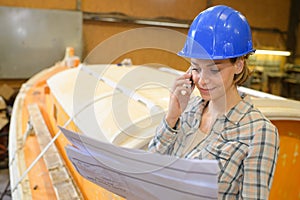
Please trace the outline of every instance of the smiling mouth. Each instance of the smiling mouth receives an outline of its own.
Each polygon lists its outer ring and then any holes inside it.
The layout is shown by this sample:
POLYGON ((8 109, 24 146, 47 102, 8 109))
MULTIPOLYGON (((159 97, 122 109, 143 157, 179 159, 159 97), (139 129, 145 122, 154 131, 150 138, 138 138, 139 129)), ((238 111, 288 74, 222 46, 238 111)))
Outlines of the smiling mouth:
POLYGON ((210 88, 208 89, 204 88, 200 88, 201 91, 206 92, 212 91, 214 88, 210 88))

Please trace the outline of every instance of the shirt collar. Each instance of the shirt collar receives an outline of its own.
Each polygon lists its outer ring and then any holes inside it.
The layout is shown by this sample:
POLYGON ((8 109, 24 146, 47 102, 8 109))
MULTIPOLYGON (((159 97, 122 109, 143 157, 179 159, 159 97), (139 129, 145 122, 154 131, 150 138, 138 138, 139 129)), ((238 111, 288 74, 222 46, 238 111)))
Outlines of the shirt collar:
POLYGON ((253 106, 253 104, 251 100, 250 96, 246 95, 242 95, 242 100, 228 112, 225 114, 225 118, 232 123, 237 125, 242 119, 245 115, 245 114, 249 112, 250 108, 251 110, 253 106))
MULTIPOLYGON (((241 96, 242 100, 235 106, 231 109, 227 113, 223 115, 227 120, 236 125, 238 124, 249 110, 252 109, 253 105, 250 96, 249 96, 245 94, 241 94, 241 96)), ((198 113, 200 115, 202 114, 203 110, 207 105, 209 101, 205 101, 205 100, 201 98, 199 102, 199 106, 198 113)))

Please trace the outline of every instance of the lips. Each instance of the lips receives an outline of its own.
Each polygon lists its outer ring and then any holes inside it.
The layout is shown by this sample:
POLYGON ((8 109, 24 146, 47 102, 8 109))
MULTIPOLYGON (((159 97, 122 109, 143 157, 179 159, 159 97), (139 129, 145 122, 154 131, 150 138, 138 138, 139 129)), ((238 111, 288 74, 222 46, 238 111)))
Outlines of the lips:
POLYGON ((213 88, 208 89, 206 88, 199 88, 200 92, 207 93, 213 90, 215 89, 213 88))

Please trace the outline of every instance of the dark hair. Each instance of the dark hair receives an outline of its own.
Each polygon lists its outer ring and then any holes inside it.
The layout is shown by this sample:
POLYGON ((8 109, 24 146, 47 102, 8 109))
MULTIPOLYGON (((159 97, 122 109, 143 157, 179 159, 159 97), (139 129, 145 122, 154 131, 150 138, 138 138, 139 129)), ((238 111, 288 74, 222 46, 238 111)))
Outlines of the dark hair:
POLYGON ((243 68, 241 73, 237 74, 234 75, 234 81, 237 86, 241 86, 242 85, 246 82, 248 78, 251 74, 250 70, 249 69, 247 64, 247 60, 250 54, 245 55, 240 57, 231 58, 229 59, 232 64, 235 64, 237 60, 242 59, 243 59, 243 68))

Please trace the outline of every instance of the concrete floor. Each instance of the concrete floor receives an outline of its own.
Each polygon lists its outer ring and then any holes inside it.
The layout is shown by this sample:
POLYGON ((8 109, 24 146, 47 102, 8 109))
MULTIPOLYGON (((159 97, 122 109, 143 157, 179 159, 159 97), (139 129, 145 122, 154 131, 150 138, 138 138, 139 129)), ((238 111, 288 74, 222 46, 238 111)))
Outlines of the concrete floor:
POLYGON ((5 192, 5 189, 9 181, 9 170, 7 169, 0 169, 0 200, 11 200, 10 191, 9 187, 8 190, 9 191, 5 192))

